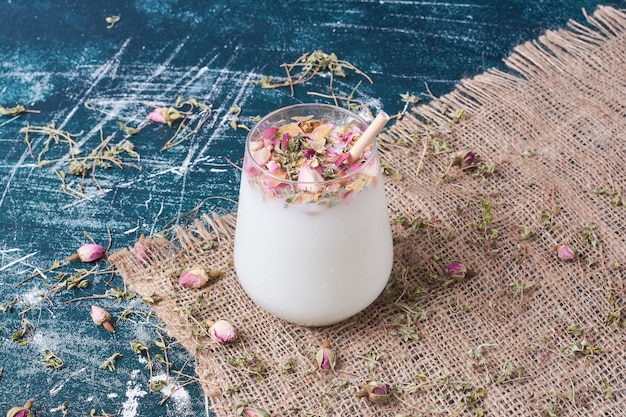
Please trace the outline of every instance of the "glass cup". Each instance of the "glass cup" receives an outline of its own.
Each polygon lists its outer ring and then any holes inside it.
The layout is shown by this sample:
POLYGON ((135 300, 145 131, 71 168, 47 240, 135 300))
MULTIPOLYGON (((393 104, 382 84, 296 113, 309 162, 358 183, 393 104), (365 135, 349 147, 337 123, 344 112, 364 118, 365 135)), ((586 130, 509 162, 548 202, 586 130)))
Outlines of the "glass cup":
POLYGON ((234 248, 234 263, 239 282, 252 301, 268 312, 287 321, 306 326, 321 326, 337 323, 362 311, 378 297, 387 283, 392 266, 393 244, 385 193, 375 141, 357 162, 346 160, 346 150, 368 125, 361 117, 345 109, 330 105, 313 103, 295 105, 279 109, 266 116, 249 132, 246 142, 239 198, 234 248))

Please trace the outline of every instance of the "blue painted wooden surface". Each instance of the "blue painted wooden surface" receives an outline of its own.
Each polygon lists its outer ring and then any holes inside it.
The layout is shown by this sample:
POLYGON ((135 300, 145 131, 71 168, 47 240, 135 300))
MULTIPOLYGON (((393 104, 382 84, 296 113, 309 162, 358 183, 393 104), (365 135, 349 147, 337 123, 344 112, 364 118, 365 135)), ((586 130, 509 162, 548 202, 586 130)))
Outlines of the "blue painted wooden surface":
MULTIPOLYGON (((68 415, 88 415, 91 408, 124 417, 153 415, 192 416, 207 414, 207 403, 196 383, 185 387, 162 406, 163 393, 150 392, 146 364, 130 348, 130 340, 146 341, 153 354, 159 353, 152 340, 158 339, 158 319, 137 315, 118 323, 118 334, 112 335, 90 322, 89 304, 105 306, 116 318, 129 306, 148 313, 137 301, 87 300, 65 304, 70 299, 98 294, 123 285, 120 276, 91 275, 89 288, 61 291, 23 315, 30 323, 27 346, 17 346, 11 335, 22 327, 22 311, 36 303, 55 281, 56 272, 42 274, 15 288, 19 281, 64 259, 87 240, 86 233, 105 246, 112 235, 112 251, 131 244, 142 234, 148 235, 190 219, 184 214, 200 205, 199 213, 234 211, 239 175, 227 160, 238 161, 242 154, 245 130, 231 128, 233 104, 241 107, 240 123, 251 126, 253 117, 291 103, 326 100, 307 93, 326 93, 327 77, 296 88, 294 97, 288 89, 266 90, 251 82, 265 75, 283 76, 280 63, 292 62, 305 52, 322 49, 352 63, 371 76, 375 83, 362 82, 355 95, 375 110, 382 109, 393 115, 404 108, 399 95, 408 92, 419 95, 429 90, 436 96, 449 92, 460 78, 471 77, 491 67, 498 67, 516 44, 535 38, 546 30, 563 27, 570 18, 583 21, 582 7, 591 13, 600 2, 591 0, 311 1, 192 1, 156 0, 88 2, 73 0, 59 2, 38 0, 26 2, 4 1, 0 21, 0 104, 9 107, 20 104, 39 112, 0 118, 0 306, 18 299, 11 312, 0 312, 0 414, 34 396, 37 415, 63 415, 58 407, 67 401, 68 415), (58 129, 81 134, 75 138, 86 152, 99 144, 101 129, 105 136, 115 133, 114 144, 129 138, 140 155, 139 168, 98 170, 98 186, 87 178, 84 199, 78 200, 62 192, 58 171, 67 168, 62 161, 38 168, 20 132, 23 127, 48 125, 53 121, 58 129), (127 137, 115 122, 122 121, 133 127, 142 123, 153 106, 171 106, 179 95, 212 105, 212 114, 198 134, 166 152, 159 152, 175 129, 151 123, 137 136, 127 137), (39 360, 48 348, 65 362, 61 369, 49 369, 39 360), (117 351, 123 355, 115 372, 98 369, 103 360, 117 351), (109 29, 104 18, 119 14, 120 21, 109 29)), ((335 93, 347 95, 363 78, 350 72, 345 79, 335 78, 335 93)), ((169 353, 175 371, 189 359, 189 355, 174 343, 169 353)), ((35 154, 42 149, 45 136, 30 135, 35 154)), ((55 146, 47 157, 63 158, 68 156, 63 147, 55 146)), ((58 270, 71 273, 82 265, 73 264, 58 270)), ((613 1, 605 4, 624 7, 625 1, 613 1)))

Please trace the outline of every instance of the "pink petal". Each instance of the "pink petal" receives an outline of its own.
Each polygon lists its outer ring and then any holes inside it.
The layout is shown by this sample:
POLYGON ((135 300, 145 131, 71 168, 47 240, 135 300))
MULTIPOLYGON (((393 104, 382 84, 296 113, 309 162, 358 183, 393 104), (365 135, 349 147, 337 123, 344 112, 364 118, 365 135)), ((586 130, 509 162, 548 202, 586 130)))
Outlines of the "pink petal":
POLYGON ((262 167, 268 162, 271 156, 271 149, 268 147, 264 147, 258 150, 251 151, 251 154, 256 163, 262 167))
POLYGON ((167 123, 165 116, 165 112, 162 110, 166 110, 167 109, 160 108, 156 108, 151 112, 150 112, 148 116, 150 120, 156 123, 165 124, 167 123))
POLYGON ((268 127, 270 128, 266 128, 262 133, 262 137, 265 139, 276 139, 276 133, 278 132, 279 128, 275 127, 268 127))
POLYGON ((282 137, 281 142, 280 148, 283 152, 284 151, 287 149, 287 145, 289 140, 291 136, 290 137, 289 133, 284 133, 282 137))
POLYGON ((312 192, 318 192, 321 188, 321 184, 324 180, 322 174, 317 170, 313 168, 310 165, 306 164, 302 166, 298 175, 298 180, 297 190, 304 190, 312 192))
POLYGON ((340 154, 338 158, 335 161, 335 166, 338 167, 342 165, 343 163, 347 161, 350 156, 350 154, 349 152, 345 152, 341 154, 340 154))

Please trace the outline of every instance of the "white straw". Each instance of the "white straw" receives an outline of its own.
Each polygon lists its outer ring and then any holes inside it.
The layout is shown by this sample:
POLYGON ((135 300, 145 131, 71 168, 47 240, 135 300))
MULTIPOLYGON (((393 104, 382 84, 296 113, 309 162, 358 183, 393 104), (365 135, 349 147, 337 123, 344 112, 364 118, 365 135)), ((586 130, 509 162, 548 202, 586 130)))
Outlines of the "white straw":
POLYGON ((363 153, 368 146, 373 143, 374 140, 377 135, 383 128, 389 120, 391 118, 382 110, 376 117, 349 151, 350 155, 348 158, 348 163, 353 163, 359 159, 360 159, 363 153))

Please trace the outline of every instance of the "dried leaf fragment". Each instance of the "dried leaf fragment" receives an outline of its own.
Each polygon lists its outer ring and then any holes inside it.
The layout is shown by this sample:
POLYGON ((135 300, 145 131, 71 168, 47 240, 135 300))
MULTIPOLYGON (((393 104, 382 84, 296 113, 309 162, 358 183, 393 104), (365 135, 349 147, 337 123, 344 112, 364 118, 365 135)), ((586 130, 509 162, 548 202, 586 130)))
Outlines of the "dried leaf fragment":
POLYGON ((110 16, 105 18, 105 22, 107 23, 107 29, 111 29, 120 19, 120 16, 118 15, 113 15, 115 16, 110 16))
POLYGON ((9 108, 0 105, 0 115, 12 116, 16 116, 26 111, 26 108, 22 105, 17 105, 13 107, 9 108))

